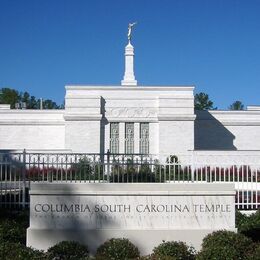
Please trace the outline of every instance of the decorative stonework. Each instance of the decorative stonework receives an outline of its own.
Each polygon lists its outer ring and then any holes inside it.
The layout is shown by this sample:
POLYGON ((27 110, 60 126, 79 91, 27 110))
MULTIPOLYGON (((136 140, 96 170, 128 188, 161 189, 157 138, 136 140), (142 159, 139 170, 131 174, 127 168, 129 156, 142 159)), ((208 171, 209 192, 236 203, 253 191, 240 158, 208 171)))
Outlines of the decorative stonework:
POLYGON ((153 108, 106 108, 105 115, 105 116, 112 117, 124 117, 131 118, 146 117, 144 118, 151 117, 156 117, 157 115, 157 109, 153 108))

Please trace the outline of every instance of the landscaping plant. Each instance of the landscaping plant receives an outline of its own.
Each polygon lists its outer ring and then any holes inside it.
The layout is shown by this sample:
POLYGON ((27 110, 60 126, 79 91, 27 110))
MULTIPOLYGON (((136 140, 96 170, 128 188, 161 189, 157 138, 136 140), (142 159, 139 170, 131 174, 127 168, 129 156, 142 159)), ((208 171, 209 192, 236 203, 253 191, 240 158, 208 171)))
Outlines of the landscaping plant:
POLYGON ((199 260, 204 260, 209 259, 216 260, 221 259, 236 260, 245 259, 250 251, 252 251, 252 247, 253 243, 251 239, 241 234, 229 231, 222 230, 218 231, 212 233, 208 235, 203 239, 202 248, 200 252, 198 253, 197 258, 199 260))
POLYGON ((113 238, 109 240, 108 240, 97 249, 96 258, 98 260, 117 260, 134 259, 140 256, 140 254, 138 248, 134 245, 127 239, 123 238, 113 238))
POLYGON ((260 210, 259 210, 255 213, 248 216, 244 214, 243 215, 240 211, 236 211, 236 227, 238 228, 238 232, 239 232, 249 237, 255 242, 260 242, 260 210))
POLYGON ((47 252, 47 256, 49 260, 54 260, 52 259, 59 260, 74 260, 87 259, 89 254, 89 252, 87 246, 86 246, 74 241, 63 241, 49 248, 47 252))
POLYGON ((0 259, 3 260, 42 260, 46 259, 43 251, 36 250, 26 246, 18 242, 15 243, 7 241, 5 242, 0 242, 0 259))
POLYGON ((181 260, 190 260, 195 259, 195 250, 193 247, 189 247, 186 243, 179 241, 180 242, 174 241, 169 241, 167 242, 163 241, 163 243, 162 243, 153 249, 152 259, 159 259, 164 260, 168 259, 181 260))

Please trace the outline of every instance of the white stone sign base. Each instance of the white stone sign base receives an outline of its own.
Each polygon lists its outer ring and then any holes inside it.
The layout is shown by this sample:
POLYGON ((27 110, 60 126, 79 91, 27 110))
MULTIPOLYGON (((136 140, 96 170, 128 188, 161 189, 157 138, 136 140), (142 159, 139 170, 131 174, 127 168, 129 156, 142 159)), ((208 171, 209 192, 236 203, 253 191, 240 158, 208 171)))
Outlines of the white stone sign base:
POLYGON ((233 184, 221 184, 207 183, 202 184, 144 183, 113 184, 103 183, 57 183, 43 184, 37 183, 31 185, 30 198, 30 226, 27 230, 27 245, 39 249, 47 250, 51 246, 63 240, 72 240, 88 245, 90 252, 94 254, 98 246, 111 238, 128 238, 138 247, 142 255, 150 254, 153 248, 163 241, 184 241, 199 250, 203 238, 208 234, 214 231, 223 229, 235 231, 235 214, 234 197, 235 193, 233 184))

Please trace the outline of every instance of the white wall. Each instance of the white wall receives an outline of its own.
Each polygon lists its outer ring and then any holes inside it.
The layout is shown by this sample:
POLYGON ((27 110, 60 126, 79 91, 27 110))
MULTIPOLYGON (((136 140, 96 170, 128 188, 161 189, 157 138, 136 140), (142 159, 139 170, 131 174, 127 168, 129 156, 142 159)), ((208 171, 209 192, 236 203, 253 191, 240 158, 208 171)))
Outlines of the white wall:
POLYGON ((196 113, 197 117, 195 121, 195 149, 200 150, 260 150, 260 110, 251 111, 197 111, 196 113))
POLYGON ((125 153, 124 144, 124 125, 127 121, 135 123, 135 152, 139 154, 139 124, 145 121, 149 123, 150 146, 149 153, 156 154, 163 152, 167 153, 175 150, 182 151, 194 149, 194 118, 195 120, 193 105, 193 87, 162 87, 143 87, 139 86, 135 87, 117 86, 66 86, 66 107, 65 111, 66 129, 66 148, 76 151, 94 152, 105 151, 109 150, 110 126, 110 122, 118 122, 120 126, 120 136, 119 149, 120 153, 125 153), (104 125, 104 130, 100 131, 100 125, 104 125))
POLYGON ((192 158, 192 153, 193 155, 193 159, 195 164, 207 164, 205 163, 211 164, 228 165, 232 164, 243 165, 249 165, 251 164, 252 166, 259 167, 260 161, 259 162, 260 155, 260 151, 248 151, 250 150, 244 151, 235 150, 231 151, 195 151, 190 153, 189 161, 190 160, 191 162, 192 158))
POLYGON ((125 122, 135 122, 135 152, 139 153, 139 123, 148 121, 150 128, 150 154, 166 154, 187 153, 191 150, 218 150, 223 151, 260 150, 260 112, 259 107, 250 107, 250 110, 242 111, 197 111, 195 116, 193 112, 193 87, 156 87, 88 86, 71 86, 66 88, 66 110, 12 110, 5 106, 0 111, 0 149, 33 149, 38 150, 49 149, 71 150, 75 152, 92 153, 106 152, 109 147, 109 122, 119 122, 121 126, 121 145, 120 151, 124 153, 124 130, 123 126, 125 122))
POLYGON ((74 152, 85 153, 99 153, 100 151, 100 121, 67 121, 66 124, 65 136, 67 137, 65 138, 66 144, 66 149, 70 149, 74 152))
POLYGON ((180 153, 182 154, 188 151, 189 150, 193 150, 194 148, 194 122, 192 121, 160 121, 159 128, 159 154, 163 154, 172 155, 180 153))
POLYGON ((0 149, 34 149, 38 150, 47 149, 64 149, 65 145, 65 128, 63 116, 64 110, 0 110, 0 149))
POLYGON ((65 108, 65 112, 64 116, 65 122, 65 145, 66 149, 70 149, 74 152, 85 153, 100 153, 101 149, 100 148, 101 136, 100 138, 101 120, 101 99, 100 95, 96 95, 85 93, 84 91, 81 93, 70 91, 66 91, 65 108))

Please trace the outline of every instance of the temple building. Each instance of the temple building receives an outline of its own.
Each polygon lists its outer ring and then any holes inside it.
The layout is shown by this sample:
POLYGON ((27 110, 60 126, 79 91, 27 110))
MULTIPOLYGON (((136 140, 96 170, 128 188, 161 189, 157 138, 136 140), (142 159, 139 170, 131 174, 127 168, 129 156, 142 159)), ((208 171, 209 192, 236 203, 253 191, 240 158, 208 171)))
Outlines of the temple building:
POLYGON ((65 110, 11 110, 9 105, 0 105, 0 150, 18 150, 25 149, 29 150, 86 153, 105 153, 109 149, 111 153, 138 154, 186 154, 193 153, 210 155, 219 153, 235 155, 239 153, 245 155, 260 154, 260 106, 249 106, 245 111, 224 111, 220 110, 204 111, 194 111, 194 86, 140 86, 135 78, 134 71, 134 48, 129 41, 125 49, 125 72, 120 86, 78 86, 74 85, 66 86, 65 110))

